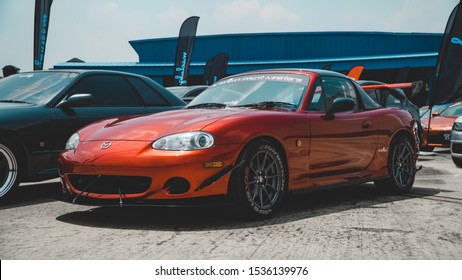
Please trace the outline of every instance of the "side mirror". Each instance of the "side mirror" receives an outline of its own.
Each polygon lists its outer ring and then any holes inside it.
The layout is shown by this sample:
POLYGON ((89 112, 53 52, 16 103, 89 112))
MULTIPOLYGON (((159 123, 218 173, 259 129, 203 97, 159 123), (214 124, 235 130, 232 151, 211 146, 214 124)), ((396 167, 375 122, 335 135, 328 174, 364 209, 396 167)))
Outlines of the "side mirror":
POLYGON ((440 116, 440 112, 432 112, 432 117, 436 117, 440 116))
POLYGON ((353 110, 356 106, 356 102, 352 98, 340 97, 338 98, 337 98, 333 101, 332 106, 328 113, 331 114, 333 114, 339 112, 343 112, 353 110))
POLYGON ((82 93, 78 94, 75 94, 71 96, 65 100, 61 101, 56 107, 61 108, 66 108, 80 106, 86 106, 92 104, 94 100, 94 98, 92 94, 82 93))
POLYGON ((424 82, 421 80, 416 81, 412 82, 411 91, 412 95, 419 94, 422 89, 424 85, 424 82))

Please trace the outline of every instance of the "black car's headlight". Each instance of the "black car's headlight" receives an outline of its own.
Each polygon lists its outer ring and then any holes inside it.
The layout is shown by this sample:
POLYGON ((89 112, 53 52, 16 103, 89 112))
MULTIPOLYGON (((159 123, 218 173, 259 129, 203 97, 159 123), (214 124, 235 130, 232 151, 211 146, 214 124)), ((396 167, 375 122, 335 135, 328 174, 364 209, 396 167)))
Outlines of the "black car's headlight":
POLYGON ((212 135, 208 133, 202 132, 196 131, 198 132, 187 132, 169 135, 161 138, 152 143, 152 148, 159 150, 183 151, 207 149, 214 145, 214 139, 212 135))
POLYGON ((453 125, 452 129, 456 131, 462 131, 462 123, 455 122, 453 125))
POLYGON ((74 133, 68 140, 65 146, 65 150, 72 150, 76 149, 79 143, 80 139, 80 135, 78 133, 74 133))

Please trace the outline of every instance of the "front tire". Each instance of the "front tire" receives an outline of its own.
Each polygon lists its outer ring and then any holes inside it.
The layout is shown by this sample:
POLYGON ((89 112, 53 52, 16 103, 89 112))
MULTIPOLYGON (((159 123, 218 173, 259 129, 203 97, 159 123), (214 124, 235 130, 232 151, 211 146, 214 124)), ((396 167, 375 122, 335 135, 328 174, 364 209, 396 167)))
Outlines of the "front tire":
POLYGON ((394 138, 390 146, 387 164, 388 172, 390 177, 386 179, 374 181, 375 185, 380 189, 395 194, 404 194, 409 192, 413 185, 416 172, 415 151, 407 137, 401 135, 394 138))
POLYGON ((17 153, 15 149, 10 145, 6 142, 0 140, 0 200, 2 201, 11 196, 17 188, 20 182, 19 169, 19 163, 17 153))
POLYGON ((461 158, 457 158, 453 156, 452 155, 452 159, 454 163, 457 167, 461 167, 462 169, 462 160, 461 158))
POLYGON ((241 217, 252 220, 260 219, 264 219, 272 215, 282 201, 285 189, 287 173, 283 159, 280 152, 270 143, 266 141, 259 141, 246 148, 238 162, 243 164, 233 172, 230 186, 231 192, 236 194, 237 201, 236 210, 241 217))

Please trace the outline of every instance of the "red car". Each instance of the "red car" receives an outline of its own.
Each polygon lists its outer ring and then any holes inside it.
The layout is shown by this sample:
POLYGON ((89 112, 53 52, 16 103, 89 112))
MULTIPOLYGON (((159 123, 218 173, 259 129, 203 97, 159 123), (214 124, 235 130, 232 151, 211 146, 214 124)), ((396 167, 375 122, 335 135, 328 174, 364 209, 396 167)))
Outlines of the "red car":
POLYGON ((445 109, 441 112, 436 112, 432 113, 431 121, 427 118, 422 119, 422 125, 424 134, 422 150, 427 151, 433 151, 434 147, 446 148, 450 148, 450 138, 451 130, 456 119, 460 116, 462 116, 462 102, 456 102, 445 109), (430 124, 430 128, 428 127, 430 124))
POLYGON ((320 187, 356 184, 373 180, 378 187, 397 193, 407 193, 414 183, 418 148, 417 125, 409 113, 401 109, 380 107, 351 79, 344 75, 324 70, 268 70, 235 75, 217 82, 192 101, 186 109, 144 116, 114 118, 97 122, 79 131, 70 138, 58 162, 64 190, 76 196, 74 202, 85 197, 102 204, 116 202, 122 205, 136 203, 163 205, 175 205, 193 203, 231 203, 238 214, 248 218, 265 218, 276 210, 286 194, 320 187))

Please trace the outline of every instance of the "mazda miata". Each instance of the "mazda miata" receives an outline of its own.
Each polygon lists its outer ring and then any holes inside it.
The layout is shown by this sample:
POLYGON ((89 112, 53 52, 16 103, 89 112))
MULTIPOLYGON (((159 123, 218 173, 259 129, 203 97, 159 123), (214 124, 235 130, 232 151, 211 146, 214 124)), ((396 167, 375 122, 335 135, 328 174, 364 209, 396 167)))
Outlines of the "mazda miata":
POLYGON ((324 187, 355 184, 373 181, 377 187, 398 194, 406 193, 412 188, 415 176, 418 149, 417 124, 409 113, 398 108, 383 108, 371 99, 355 81, 342 74, 324 70, 289 70, 284 69, 251 72, 224 78, 208 88, 184 109, 143 116, 113 118, 99 121, 80 130, 70 137, 58 162, 59 170, 64 191, 74 195, 74 202, 90 201, 102 204, 114 203, 119 206, 134 204, 171 205, 229 203, 240 216, 253 219, 268 217, 279 207, 286 194, 324 187))

